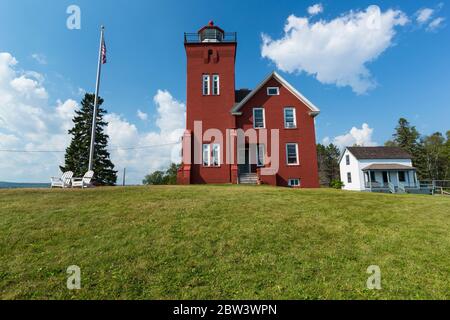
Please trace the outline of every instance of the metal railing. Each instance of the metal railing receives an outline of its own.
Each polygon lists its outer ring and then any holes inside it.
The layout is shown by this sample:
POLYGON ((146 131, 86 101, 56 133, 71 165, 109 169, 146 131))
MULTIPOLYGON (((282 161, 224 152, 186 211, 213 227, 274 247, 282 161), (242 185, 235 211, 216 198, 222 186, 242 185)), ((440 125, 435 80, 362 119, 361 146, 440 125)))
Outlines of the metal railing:
POLYGON ((200 34, 198 33, 184 33, 184 42, 187 43, 206 43, 210 42, 225 43, 232 43, 237 42, 237 33, 235 32, 228 32, 221 34, 211 38, 206 38, 200 34))

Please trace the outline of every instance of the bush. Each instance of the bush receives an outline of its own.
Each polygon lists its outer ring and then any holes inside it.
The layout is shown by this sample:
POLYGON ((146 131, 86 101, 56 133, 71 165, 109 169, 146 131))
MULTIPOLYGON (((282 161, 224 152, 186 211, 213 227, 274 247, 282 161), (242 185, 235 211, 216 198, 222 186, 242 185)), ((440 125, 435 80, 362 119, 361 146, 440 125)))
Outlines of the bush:
POLYGON ((168 170, 164 171, 156 171, 148 175, 144 178, 143 183, 145 185, 175 185, 177 181, 177 172, 180 166, 176 164, 172 163, 168 170))
POLYGON ((345 185, 342 181, 338 180, 332 180, 330 184, 330 187, 333 188, 338 189, 342 189, 345 185))

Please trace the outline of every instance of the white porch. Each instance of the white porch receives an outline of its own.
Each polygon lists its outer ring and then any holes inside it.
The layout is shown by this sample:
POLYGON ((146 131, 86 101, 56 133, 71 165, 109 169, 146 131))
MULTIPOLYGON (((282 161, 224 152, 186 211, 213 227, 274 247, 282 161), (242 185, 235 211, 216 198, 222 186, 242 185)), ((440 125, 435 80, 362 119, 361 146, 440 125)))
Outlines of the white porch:
POLYGON ((417 178, 416 168, 398 164, 373 164, 363 169, 364 177, 364 186, 366 191, 375 192, 405 193, 412 189, 420 189, 420 184, 417 178))

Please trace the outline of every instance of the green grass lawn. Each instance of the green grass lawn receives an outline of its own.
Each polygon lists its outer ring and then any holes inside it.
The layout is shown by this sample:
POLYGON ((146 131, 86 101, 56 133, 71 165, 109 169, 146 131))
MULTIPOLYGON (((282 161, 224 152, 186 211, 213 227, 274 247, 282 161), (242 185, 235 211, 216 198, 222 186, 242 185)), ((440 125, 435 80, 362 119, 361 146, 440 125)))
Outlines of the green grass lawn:
POLYGON ((329 190, 297 190, 267 187, 217 186, 100 188, 93 190, 0 190, 0 298, 5 299, 350 299, 450 299, 450 198, 426 196, 357 193, 329 190), (82 290, 70 292, 66 287, 66 268, 77 264, 81 269, 82 290), (382 275, 382 291, 366 289, 367 269, 370 265, 379 265, 382 275))

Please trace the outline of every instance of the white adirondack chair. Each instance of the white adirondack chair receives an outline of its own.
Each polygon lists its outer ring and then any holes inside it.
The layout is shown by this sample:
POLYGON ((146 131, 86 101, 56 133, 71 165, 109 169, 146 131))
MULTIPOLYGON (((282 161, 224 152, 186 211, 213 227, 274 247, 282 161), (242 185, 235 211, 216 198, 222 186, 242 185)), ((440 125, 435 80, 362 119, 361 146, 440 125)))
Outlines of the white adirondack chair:
POLYGON ((84 176, 83 178, 72 178, 71 180, 73 189, 74 188, 78 187, 81 188, 86 188, 92 186, 91 182, 93 178, 94 174, 94 171, 88 171, 84 176))
POLYGON ((71 186, 71 180, 73 176, 73 172, 69 171, 67 172, 66 172, 60 177, 52 177, 51 180, 51 188, 67 188, 71 186))

